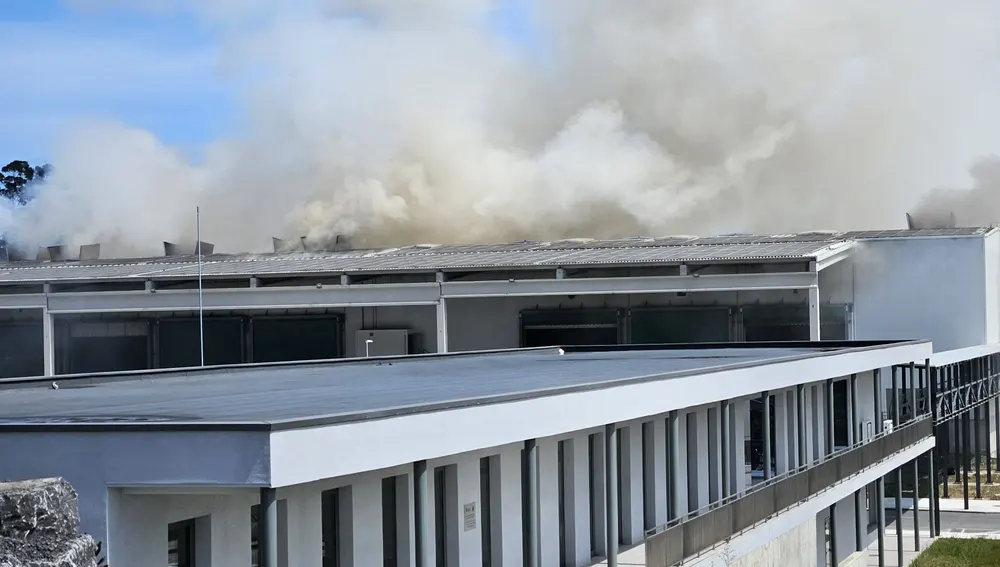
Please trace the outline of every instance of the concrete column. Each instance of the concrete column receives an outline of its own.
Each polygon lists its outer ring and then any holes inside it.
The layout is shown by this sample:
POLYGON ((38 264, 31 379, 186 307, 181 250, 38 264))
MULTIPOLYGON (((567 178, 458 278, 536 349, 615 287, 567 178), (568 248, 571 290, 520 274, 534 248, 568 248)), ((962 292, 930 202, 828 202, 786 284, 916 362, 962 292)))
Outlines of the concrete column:
POLYGON ((894 427, 899 427, 901 420, 900 390, 899 377, 899 369, 897 366, 893 366, 891 370, 892 376, 892 390, 893 394, 892 417, 894 427))
POLYGON ((426 462, 422 460, 413 463, 413 486, 414 504, 413 517, 415 548, 415 561, 416 567, 432 567, 435 563, 435 547, 431 531, 432 521, 430 496, 429 489, 429 475, 426 462))
POLYGON ((622 441, 623 453, 620 457, 623 467, 618 480, 621 485, 621 494, 623 515, 621 523, 624 537, 621 539, 628 544, 641 543, 643 534, 643 494, 642 453, 642 430, 641 423, 635 422, 619 431, 618 435, 627 435, 622 441))
POLYGON ((770 434, 770 398, 769 393, 765 391, 761 396, 762 406, 762 412, 763 452, 763 464, 764 480, 770 479, 772 475, 771 464, 771 458, 772 452, 770 434))
MULTIPOLYGON (((606 536, 605 547, 608 567, 617 567, 617 563, 619 545, 618 518, 618 484, 617 425, 610 424, 605 427, 605 475, 606 483, 605 496, 606 500, 605 509, 606 514, 605 518, 606 536)), ((541 567, 536 564, 531 567, 541 567)))
MULTIPOLYGON (((560 559, 559 506, 559 450, 560 442, 553 440, 547 440, 538 447, 539 459, 539 521, 540 565, 558 564, 560 559)), ((572 551, 569 542, 572 526, 572 517, 568 512, 565 518, 565 527, 567 559, 572 551)), ((571 468, 572 448, 568 455, 563 455, 571 460, 563 465, 571 468)), ((571 502, 567 502, 567 508, 571 509, 571 502)))
POLYGON ((821 340, 820 325, 820 299, 818 286, 812 286, 808 289, 809 309, 809 318, 810 340, 815 341, 821 340))
POLYGON ((740 493, 744 491, 748 488, 748 480, 746 472, 746 464, 747 460, 745 439, 748 435, 749 421, 749 410, 750 404, 749 400, 745 399, 734 404, 733 425, 734 423, 734 443, 736 450, 736 456, 734 464, 735 470, 735 488, 734 493, 740 493))
POLYGON ((448 341, 447 302, 443 297, 438 299, 436 306, 437 353, 445 353, 449 352, 448 341))
POLYGON ((680 418, 677 411, 673 411, 668 415, 666 427, 668 453, 668 463, 669 471, 668 475, 669 489, 668 497, 669 519, 673 520, 682 516, 687 512, 686 483, 686 474, 684 474, 684 464, 681 459, 681 443, 686 440, 682 437, 680 418))
MULTIPOLYGON (((523 473, 522 444, 512 444, 502 447, 500 455, 500 496, 502 535, 501 544, 503 565, 523 565, 523 534, 522 517, 523 473)), ((430 562, 419 567, 433 567, 433 547, 434 543, 432 531, 427 532, 430 536, 428 543, 430 552, 430 562)), ((595 483, 599 481, 603 483, 602 479, 595 478, 595 483)), ((426 501, 430 507, 432 501, 428 499, 426 501)))
MULTIPOLYGON (((710 504, 710 490, 709 485, 712 481, 709 464, 709 452, 712 445, 709 441, 708 413, 707 409, 703 408, 695 411, 696 437, 696 449, 699 453, 696 463, 697 483, 697 497, 696 510, 710 504)), ((693 481, 689 477, 689 482, 693 481)))
POLYGON ((259 533, 258 538, 258 544, 260 563, 260 567, 279 567, 278 559, 279 555, 278 528, 278 502, 275 488, 260 488, 260 510, 258 522, 259 533))
MULTIPOLYGON (((567 541, 567 551, 572 565, 584 565, 591 558, 590 497, 590 479, 589 434, 578 434, 572 441, 572 463, 568 462, 566 466, 571 468, 567 472, 572 480, 572 515, 567 510, 567 530, 571 543, 567 541)), ((595 478, 595 488, 599 485, 595 478)), ((667 521, 663 519, 660 523, 667 521)))
POLYGON ((653 438, 650 448, 653 460, 653 474, 654 516, 656 525, 662 525, 668 521, 668 479, 669 475, 668 466, 668 457, 667 424, 665 419, 657 419, 652 422, 653 438))
POLYGON ((524 530, 528 548, 528 567, 541 567, 539 517, 539 453, 536 439, 526 440, 524 449, 527 462, 526 478, 524 484, 527 495, 527 504, 528 508, 526 516, 527 520, 524 530))
MULTIPOLYGON (((293 490, 284 501, 286 512, 286 530, 285 535, 288 541, 288 548, 294 550, 296 560, 305 565, 322 565, 323 534, 322 529, 322 497, 319 490, 306 491, 303 486, 300 490, 293 490)), ((213 532, 216 518, 213 512, 213 532)))
MULTIPOLYGON (((55 361, 55 346, 54 317, 46 308, 42 310, 43 331, 42 342, 43 340, 44 376, 53 376, 56 374, 55 361)), ((45 285, 47 292, 49 283, 45 285)))
POLYGON ((788 441, 789 437, 789 410, 787 402, 787 392, 782 391, 775 394, 774 398, 775 402, 775 471, 778 476, 787 473, 789 469, 790 454, 788 441))

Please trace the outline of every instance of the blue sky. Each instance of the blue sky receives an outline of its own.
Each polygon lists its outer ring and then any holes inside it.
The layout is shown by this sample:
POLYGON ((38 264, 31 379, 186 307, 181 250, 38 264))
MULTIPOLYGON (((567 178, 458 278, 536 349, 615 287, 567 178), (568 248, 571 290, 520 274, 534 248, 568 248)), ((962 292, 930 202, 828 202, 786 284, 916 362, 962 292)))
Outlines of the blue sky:
MULTIPOLYGON (((234 98, 227 85, 216 77, 214 65, 218 48, 218 38, 192 15, 181 13, 148 13, 110 9, 80 9, 66 0, 0 0, 0 75, 5 79, 0 92, 0 164, 19 158, 38 163, 50 161, 53 142, 60 128, 75 120, 97 117, 110 118, 154 131, 164 142, 184 148, 195 148, 225 132, 235 118, 234 98)), ((493 21, 502 34, 523 39, 530 33, 525 7, 527 0, 504 0, 493 21)))

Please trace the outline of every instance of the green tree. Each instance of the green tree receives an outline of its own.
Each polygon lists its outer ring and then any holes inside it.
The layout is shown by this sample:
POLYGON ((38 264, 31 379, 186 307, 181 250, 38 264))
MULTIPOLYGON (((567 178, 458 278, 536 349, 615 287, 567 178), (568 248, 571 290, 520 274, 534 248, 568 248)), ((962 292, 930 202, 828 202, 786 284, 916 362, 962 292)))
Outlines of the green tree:
POLYGON ((27 201, 25 190, 27 186, 33 182, 44 179, 50 170, 50 165, 32 166, 25 160, 15 160, 0 168, 0 196, 10 199, 23 204, 27 201))

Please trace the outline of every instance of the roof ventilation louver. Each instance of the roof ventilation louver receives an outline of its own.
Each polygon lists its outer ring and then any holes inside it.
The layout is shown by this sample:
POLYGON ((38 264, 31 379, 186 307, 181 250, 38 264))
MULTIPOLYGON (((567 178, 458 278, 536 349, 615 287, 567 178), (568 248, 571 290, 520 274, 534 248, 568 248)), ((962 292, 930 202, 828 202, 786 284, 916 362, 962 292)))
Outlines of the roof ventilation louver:
POLYGON ((100 259, 100 249, 101 245, 99 243, 80 245, 79 258, 82 261, 94 261, 100 259))
MULTIPOLYGON (((214 244, 204 241, 200 241, 200 251, 201 255, 212 255, 214 252, 214 244)), ((199 247, 197 241, 196 243, 193 252, 195 255, 199 254, 199 247)))
POLYGON ((53 245, 47 247, 49 260, 53 262, 63 262, 69 260, 68 250, 68 246, 64 245, 53 245))
POLYGON ((0 246, 0 262, 11 262, 10 255, 7 245, 2 245, 4 246, 0 246))
POLYGON ((916 215, 906 212, 907 228, 911 230, 922 229, 945 229, 956 228, 957 224, 956 218, 954 212, 937 210, 939 211, 924 211, 916 215))
POLYGON ((276 237, 272 237, 272 241, 273 251, 276 253, 283 252, 287 251, 287 243, 283 239, 276 237))
POLYGON ((171 242, 163 241, 164 255, 167 256, 175 256, 182 255, 177 245, 171 242))
POLYGON ((50 257, 48 248, 46 247, 39 246, 37 250, 36 257, 36 261, 49 261, 50 257))

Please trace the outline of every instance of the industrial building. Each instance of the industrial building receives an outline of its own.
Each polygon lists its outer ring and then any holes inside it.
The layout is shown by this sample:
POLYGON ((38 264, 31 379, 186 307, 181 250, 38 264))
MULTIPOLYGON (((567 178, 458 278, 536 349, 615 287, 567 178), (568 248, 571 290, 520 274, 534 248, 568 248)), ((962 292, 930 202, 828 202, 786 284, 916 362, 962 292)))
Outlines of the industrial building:
POLYGON ((417 246, 395 249, 99 260, 91 248, 74 261, 60 248, 43 260, 0 263, 0 454, 20 456, 0 463, 0 478, 63 476, 78 488, 85 528, 105 541, 113 565, 330 565, 574 565, 614 562, 615 549, 645 543, 649 565, 706 564, 721 553, 749 559, 782 545, 803 552, 801 565, 842 563, 881 534, 883 478, 912 479, 919 461, 925 483, 973 444, 988 453, 995 447, 1000 283, 1000 231, 990 228, 526 242, 493 246, 417 246))

